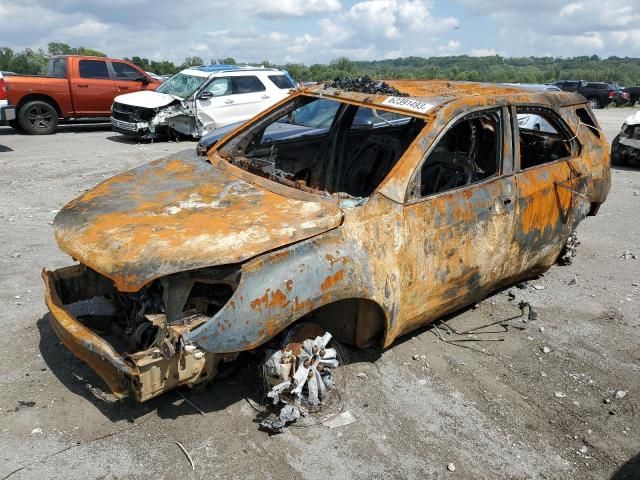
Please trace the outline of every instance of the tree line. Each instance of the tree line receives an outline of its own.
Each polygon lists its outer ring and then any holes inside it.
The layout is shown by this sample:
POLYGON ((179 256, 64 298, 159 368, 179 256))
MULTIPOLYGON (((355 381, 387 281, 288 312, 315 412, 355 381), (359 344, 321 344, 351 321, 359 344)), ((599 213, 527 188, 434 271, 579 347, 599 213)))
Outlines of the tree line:
MULTIPOLYGON (((563 79, 578 79, 590 81, 615 81, 624 86, 640 85, 640 58, 616 57, 601 58, 596 55, 566 58, 558 57, 509 57, 495 56, 477 57, 460 55, 454 56, 424 58, 415 56, 393 59, 366 61, 354 61, 342 56, 326 64, 317 63, 308 66, 301 63, 274 64, 266 60, 252 64, 286 69, 297 81, 325 81, 341 76, 369 76, 382 79, 436 79, 524 83, 548 83, 563 79)), ((54 55, 77 54, 83 55, 106 56, 103 52, 83 47, 72 47, 65 43, 54 42, 47 44, 47 50, 25 49, 16 53, 9 47, 0 47, 0 71, 10 71, 22 74, 46 74, 48 58, 54 55)), ((167 60, 157 61, 137 56, 126 58, 147 71, 162 75, 171 75, 185 68, 206 63, 198 56, 188 57, 179 65, 167 60)), ((211 59, 209 63, 236 64, 236 59, 230 58, 211 59)))

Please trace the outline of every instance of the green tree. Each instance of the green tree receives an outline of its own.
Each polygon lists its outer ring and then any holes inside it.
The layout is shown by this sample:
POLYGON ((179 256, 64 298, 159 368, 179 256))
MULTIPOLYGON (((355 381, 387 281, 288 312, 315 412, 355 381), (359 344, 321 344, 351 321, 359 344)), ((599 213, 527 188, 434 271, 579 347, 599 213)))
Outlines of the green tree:
POLYGON ((181 64, 181 69, 184 69, 195 66, 199 66, 204 65, 204 64, 203 60, 199 57, 195 56, 191 57, 186 57, 182 65, 181 64))

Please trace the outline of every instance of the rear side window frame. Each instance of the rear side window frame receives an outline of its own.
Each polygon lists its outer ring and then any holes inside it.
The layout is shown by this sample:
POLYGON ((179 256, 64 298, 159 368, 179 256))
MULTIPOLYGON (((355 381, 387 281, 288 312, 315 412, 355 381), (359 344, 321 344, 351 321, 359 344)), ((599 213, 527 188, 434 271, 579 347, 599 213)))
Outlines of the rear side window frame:
POLYGON ((510 107, 510 111, 513 141, 514 159, 514 172, 520 173, 555 164, 575 157, 579 155, 582 147, 581 143, 578 141, 577 136, 558 112, 548 106, 536 104, 517 104, 510 107), (520 130, 517 117, 518 112, 518 108, 532 110, 550 114, 552 122, 549 122, 561 131, 559 132, 569 140, 571 152, 568 157, 564 157, 548 162, 542 163, 526 169, 521 169, 520 140, 520 130))
POLYGON ((230 76, 231 82, 231 95, 237 95, 255 93, 262 92, 266 91, 266 87, 257 75, 239 75, 235 76, 230 76), (252 90, 247 92, 238 92, 236 82, 240 79, 244 79, 246 78, 252 78, 261 88, 256 90, 252 90))
POLYGON ((110 73, 109 68, 108 62, 105 60, 81 59, 78 63, 78 72, 80 78, 92 79, 113 80, 110 73), (82 76, 82 65, 84 62, 97 64, 98 63, 103 63, 105 70, 107 74, 106 76, 82 76))
POLYGON ((268 75, 268 77, 269 81, 273 84, 279 89, 283 90, 287 90, 295 88, 295 85, 293 85, 290 79, 284 74, 274 74, 272 75, 268 75), (284 83, 287 85, 283 86, 279 85, 274 79, 274 78, 278 79, 278 82, 280 79, 284 79, 284 83))

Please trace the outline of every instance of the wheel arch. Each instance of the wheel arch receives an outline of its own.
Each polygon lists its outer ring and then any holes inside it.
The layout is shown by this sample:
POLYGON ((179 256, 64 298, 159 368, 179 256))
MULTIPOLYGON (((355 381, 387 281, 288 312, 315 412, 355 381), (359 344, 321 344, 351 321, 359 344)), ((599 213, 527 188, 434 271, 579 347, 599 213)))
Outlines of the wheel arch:
POLYGON ((385 306, 384 298, 378 298, 380 290, 376 288, 366 251, 343 241, 341 231, 337 229, 314 238, 259 257, 243 265, 240 282, 232 297, 225 306, 204 324, 183 336, 184 342, 194 342, 204 349, 214 353, 228 353, 255 349, 275 336, 297 321, 310 316, 320 316, 330 330, 344 322, 344 312, 350 318, 345 325, 346 332, 350 330, 353 341, 358 327, 360 336, 357 343, 364 345, 370 342, 377 332, 382 334, 385 343, 391 330, 392 306, 385 306), (328 325, 326 320, 334 313, 337 318, 328 325))
POLYGON ((42 101, 47 103, 51 105, 55 109, 57 113, 59 118, 63 118, 62 112, 56 100, 46 94, 36 93, 25 95, 25 96, 21 98, 16 107, 16 116, 18 115, 21 109, 25 105, 29 102, 34 101, 42 101))

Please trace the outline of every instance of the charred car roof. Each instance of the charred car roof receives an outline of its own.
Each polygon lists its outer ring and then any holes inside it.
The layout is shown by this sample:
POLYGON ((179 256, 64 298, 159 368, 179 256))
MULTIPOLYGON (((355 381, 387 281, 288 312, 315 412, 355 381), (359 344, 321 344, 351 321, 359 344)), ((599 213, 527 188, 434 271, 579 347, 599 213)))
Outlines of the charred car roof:
POLYGON ((528 104, 537 104, 561 107, 584 103, 585 99, 580 94, 565 92, 538 92, 522 87, 485 83, 432 80, 428 81, 414 80, 393 80, 387 82, 389 86, 393 87, 407 96, 375 95, 334 88, 323 85, 316 85, 305 90, 306 94, 318 96, 326 96, 345 101, 355 101, 401 111, 419 117, 426 117, 439 107, 455 101, 462 100, 471 107, 475 105, 528 104))

